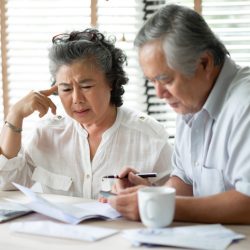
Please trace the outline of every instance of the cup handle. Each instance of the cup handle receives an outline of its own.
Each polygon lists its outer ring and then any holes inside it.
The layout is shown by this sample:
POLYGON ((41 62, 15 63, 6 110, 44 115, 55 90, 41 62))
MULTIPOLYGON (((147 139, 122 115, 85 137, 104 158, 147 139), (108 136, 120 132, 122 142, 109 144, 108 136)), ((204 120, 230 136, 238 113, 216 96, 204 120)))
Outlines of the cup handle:
POLYGON ((148 199, 145 204, 145 214, 147 219, 150 220, 154 219, 155 218, 154 214, 150 213, 150 208, 149 208, 151 203, 152 205, 155 201, 155 199, 151 198, 152 199, 148 199))

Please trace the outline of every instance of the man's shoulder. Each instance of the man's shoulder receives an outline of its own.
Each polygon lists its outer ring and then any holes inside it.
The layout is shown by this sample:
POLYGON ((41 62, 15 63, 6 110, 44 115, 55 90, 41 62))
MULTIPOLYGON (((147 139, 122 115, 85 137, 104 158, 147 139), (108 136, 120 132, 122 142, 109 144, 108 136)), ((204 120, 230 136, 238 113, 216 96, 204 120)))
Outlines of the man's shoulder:
POLYGON ((228 105, 235 105, 236 103, 236 108, 242 107, 250 105, 250 97, 249 99, 250 93, 250 70, 249 66, 244 68, 240 69, 234 78, 230 87, 228 90, 227 97, 227 101, 228 105))

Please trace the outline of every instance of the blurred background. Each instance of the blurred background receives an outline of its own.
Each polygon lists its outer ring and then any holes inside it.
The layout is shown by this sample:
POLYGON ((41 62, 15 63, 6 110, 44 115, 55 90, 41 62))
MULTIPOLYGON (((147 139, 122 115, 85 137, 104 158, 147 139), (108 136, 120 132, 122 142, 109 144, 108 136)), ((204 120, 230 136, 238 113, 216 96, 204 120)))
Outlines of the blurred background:
MULTIPOLYGON (((32 90, 39 90, 48 88, 51 83, 51 79, 48 68, 48 49, 51 45, 51 40, 54 35, 75 30, 83 30, 89 27, 95 27, 109 36, 116 37, 116 45, 124 50, 128 57, 128 64, 125 68, 129 78, 129 84, 125 86, 124 105, 145 112, 164 124, 170 136, 170 141, 174 142, 176 115, 164 102, 155 97, 154 89, 150 82, 145 81, 137 60, 137 53, 133 46, 133 41, 136 33, 145 21, 160 7, 168 3, 175 3, 187 6, 202 14, 212 29, 225 44, 233 59, 240 65, 250 65, 250 1, 244 0, 186 0, 180 1, 146 0, 32 0, 1 0, 0 19, 1 34, 0 45, 0 125, 4 124, 4 119, 10 107, 22 97, 32 90)), ((38 114, 36 113, 26 119, 24 123, 24 134, 27 139, 31 130, 39 120, 38 114)), ((53 101, 58 105, 58 115, 64 113, 57 97, 53 97, 53 101)))

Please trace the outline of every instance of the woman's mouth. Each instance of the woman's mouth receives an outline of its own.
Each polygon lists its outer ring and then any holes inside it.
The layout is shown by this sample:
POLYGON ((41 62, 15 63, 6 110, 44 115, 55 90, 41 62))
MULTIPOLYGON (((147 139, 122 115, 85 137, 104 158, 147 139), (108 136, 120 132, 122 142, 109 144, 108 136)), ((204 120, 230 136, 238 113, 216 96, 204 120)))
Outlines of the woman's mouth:
POLYGON ((90 111, 90 109, 82 109, 80 110, 74 110, 73 113, 77 115, 84 115, 90 111))

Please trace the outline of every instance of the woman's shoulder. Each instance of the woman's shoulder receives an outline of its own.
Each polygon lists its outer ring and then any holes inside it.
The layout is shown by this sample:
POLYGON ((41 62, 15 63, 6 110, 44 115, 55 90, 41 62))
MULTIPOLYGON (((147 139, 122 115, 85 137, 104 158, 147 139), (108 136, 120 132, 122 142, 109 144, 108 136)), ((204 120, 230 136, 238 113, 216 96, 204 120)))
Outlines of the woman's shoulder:
POLYGON ((151 136, 154 136, 163 138, 168 137, 168 135, 164 125, 159 122, 152 117, 142 112, 125 107, 121 107, 119 111, 121 116, 121 125, 122 125, 128 128, 136 130, 139 132, 147 134, 151 136))
POLYGON ((56 116, 46 117, 46 118, 39 121, 38 126, 38 130, 39 128, 42 129, 47 128, 49 127, 53 129, 66 129, 68 127, 72 127, 74 123, 72 119, 66 116, 60 115, 54 115, 56 116))

